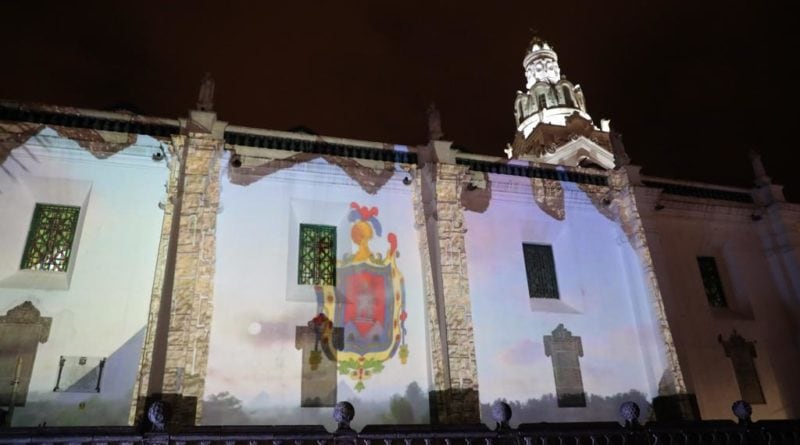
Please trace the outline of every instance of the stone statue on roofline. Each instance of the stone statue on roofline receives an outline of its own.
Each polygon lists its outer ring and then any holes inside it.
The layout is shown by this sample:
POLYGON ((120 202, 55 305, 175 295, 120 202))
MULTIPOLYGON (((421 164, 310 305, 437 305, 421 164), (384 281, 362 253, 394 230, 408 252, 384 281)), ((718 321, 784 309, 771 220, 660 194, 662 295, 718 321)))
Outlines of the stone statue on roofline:
POLYGON ((441 116, 439 111, 436 107, 433 101, 429 106, 427 110, 428 126, 428 136, 430 141, 437 140, 441 140, 444 135, 442 129, 441 116))
POLYGON ((203 111, 213 111, 213 100, 215 85, 215 83, 210 73, 206 72, 202 80, 198 96, 197 109, 203 111))

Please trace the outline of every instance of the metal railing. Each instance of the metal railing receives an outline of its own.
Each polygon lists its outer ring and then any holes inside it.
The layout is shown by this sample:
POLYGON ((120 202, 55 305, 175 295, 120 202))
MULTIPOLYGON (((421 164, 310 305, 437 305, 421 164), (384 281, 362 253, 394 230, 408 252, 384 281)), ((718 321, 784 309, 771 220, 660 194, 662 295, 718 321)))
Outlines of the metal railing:
POLYGON ((474 445, 614 445, 707 444, 711 445, 766 444, 800 444, 800 420, 779 420, 751 422, 749 404, 739 401, 731 407, 740 421, 686 421, 666 423, 652 422, 642 425, 638 423, 639 409, 633 402, 625 402, 619 410, 625 421, 625 425, 614 422, 580 423, 529 423, 513 428, 508 424, 512 414, 510 406, 500 401, 491 408, 497 425, 493 430, 481 424, 459 425, 370 425, 357 432, 349 427, 355 413, 353 406, 346 401, 337 404, 333 415, 339 426, 333 433, 321 426, 203 426, 167 428, 164 402, 155 402, 148 408, 146 420, 138 427, 58 427, 12 428, 0 430, 0 445, 38 444, 47 445, 131 445, 138 444, 204 445, 474 445))

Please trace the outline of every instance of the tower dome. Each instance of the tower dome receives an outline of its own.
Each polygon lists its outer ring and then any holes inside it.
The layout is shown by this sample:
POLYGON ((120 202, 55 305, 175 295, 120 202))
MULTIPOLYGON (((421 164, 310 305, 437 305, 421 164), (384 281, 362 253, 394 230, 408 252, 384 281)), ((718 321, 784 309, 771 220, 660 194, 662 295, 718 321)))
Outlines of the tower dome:
POLYGON ((558 65, 558 58, 556 53, 549 43, 536 36, 534 36, 529 45, 523 61, 527 83, 526 87, 529 89, 538 81, 546 81, 550 83, 555 83, 561 79, 560 69, 558 65))
POLYGON ((514 155, 529 157, 536 161, 569 165, 584 162, 586 158, 591 158, 591 162, 606 168, 613 168, 613 158, 611 154, 607 124, 601 129, 596 128, 586 110, 585 100, 581 87, 570 82, 561 71, 558 62, 558 56, 553 46, 538 36, 534 36, 527 48, 523 61, 524 72, 526 79, 526 91, 518 91, 514 105, 514 112, 517 128, 517 136, 512 150, 514 155), (559 151, 559 142, 566 134, 573 141, 582 136, 596 147, 574 147, 559 151), (566 153, 573 149, 578 151, 574 154, 566 153))
POLYGON ((558 62, 558 57, 552 45, 537 36, 531 40, 523 60, 523 65, 526 78, 526 92, 518 91, 515 106, 515 115, 519 131, 528 136, 539 123, 547 123, 559 125, 564 125, 567 117, 577 112, 581 116, 588 120, 592 120, 586 111, 584 96, 579 85, 572 84, 561 72, 558 62))

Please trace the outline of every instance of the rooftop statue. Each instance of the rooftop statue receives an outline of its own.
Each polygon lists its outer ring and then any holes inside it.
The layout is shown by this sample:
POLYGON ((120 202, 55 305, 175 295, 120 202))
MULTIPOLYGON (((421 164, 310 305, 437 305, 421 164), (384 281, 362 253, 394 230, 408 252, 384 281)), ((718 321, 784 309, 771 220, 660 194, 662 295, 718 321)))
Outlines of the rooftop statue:
POLYGON ((436 107, 434 103, 431 103, 427 109, 428 125, 428 132, 429 140, 441 140, 444 135, 442 129, 441 116, 439 111, 436 107))
POLYGON ((213 111, 213 100, 215 83, 210 73, 206 72, 202 80, 198 96, 197 109, 203 111, 213 111))

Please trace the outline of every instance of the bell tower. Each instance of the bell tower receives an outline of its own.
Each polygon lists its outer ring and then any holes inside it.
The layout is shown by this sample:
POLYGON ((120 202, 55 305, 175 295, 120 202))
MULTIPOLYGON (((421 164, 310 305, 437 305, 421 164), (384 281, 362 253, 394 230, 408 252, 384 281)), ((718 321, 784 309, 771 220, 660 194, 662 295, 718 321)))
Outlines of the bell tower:
POLYGON ((596 127, 586 109, 586 101, 581 87, 569 81, 561 72, 558 62, 558 56, 552 45, 535 35, 529 44, 523 60, 523 65, 526 82, 526 91, 517 91, 514 109, 517 133, 508 157, 552 164, 575 166, 589 166, 610 169, 615 166, 609 135, 608 121, 603 121, 600 129, 596 127))

